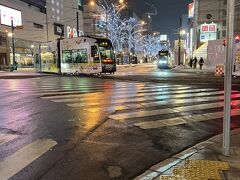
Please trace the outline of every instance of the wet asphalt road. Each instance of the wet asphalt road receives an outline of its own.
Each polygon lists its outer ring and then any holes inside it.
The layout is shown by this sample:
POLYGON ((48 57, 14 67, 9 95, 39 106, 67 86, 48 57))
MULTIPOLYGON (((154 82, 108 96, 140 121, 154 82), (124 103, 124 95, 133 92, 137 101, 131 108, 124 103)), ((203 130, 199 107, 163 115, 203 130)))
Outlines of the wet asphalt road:
MULTIPOLYGON (((185 149, 214 135, 222 132, 222 106, 223 98, 222 85, 213 80, 208 83, 206 77, 214 79, 210 74, 202 73, 195 75, 186 71, 183 76, 176 73, 165 71, 173 75, 164 81, 158 82, 159 78, 155 76, 153 71, 150 76, 140 72, 135 79, 129 73, 123 81, 121 72, 113 77, 105 76, 100 78, 84 77, 57 77, 53 76, 47 77, 16 79, 0 79, 1 86, 0 93, 0 176, 12 179, 86 179, 90 180, 99 179, 131 179, 142 173, 151 166, 185 149), (179 81, 179 77, 185 77, 185 83, 179 81), (156 83, 152 81, 146 82, 147 78, 155 79, 156 83), (193 83, 197 76, 200 84, 193 83), (25 163, 24 159, 29 159, 25 163)), ((240 127, 239 114, 240 93, 238 85, 234 85, 233 96, 232 128, 240 127)))

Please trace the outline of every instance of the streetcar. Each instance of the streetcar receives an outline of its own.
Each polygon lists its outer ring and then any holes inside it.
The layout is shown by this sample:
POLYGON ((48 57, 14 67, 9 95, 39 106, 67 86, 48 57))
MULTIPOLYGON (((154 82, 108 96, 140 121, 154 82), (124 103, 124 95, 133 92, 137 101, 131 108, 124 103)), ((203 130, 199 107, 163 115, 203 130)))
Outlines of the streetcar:
POLYGON ((87 36, 82 36, 75 38, 68 39, 64 39, 54 42, 46 43, 41 46, 41 58, 42 70, 47 72, 51 71, 55 72, 58 68, 58 71, 64 74, 91 74, 110 73, 114 73, 116 70, 116 64, 114 52, 112 44, 110 40, 106 38, 102 38, 87 36))
POLYGON ((158 68, 161 69, 171 69, 173 66, 173 62, 170 51, 166 50, 161 50, 163 51, 159 51, 158 55, 157 64, 158 68))
POLYGON ((96 39, 97 46, 98 45, 101 62, 102 70, 101 74, 102 73, 107 73, 114 74, 116 71, 116 60, 114 51, 113 46, 110 40, 105 38, 98 38, 100 37, 94 39, 96 39))

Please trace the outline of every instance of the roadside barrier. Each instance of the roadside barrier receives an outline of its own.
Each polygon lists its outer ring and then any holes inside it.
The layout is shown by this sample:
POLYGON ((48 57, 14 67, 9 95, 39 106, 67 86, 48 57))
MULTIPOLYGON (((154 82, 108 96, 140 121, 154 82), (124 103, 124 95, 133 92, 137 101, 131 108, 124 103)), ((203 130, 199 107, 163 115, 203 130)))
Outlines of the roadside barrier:
POLYGON ((215 76, 224 76, 224 65, 222 64, 220 64, 216 66, 215 72, 215 76))

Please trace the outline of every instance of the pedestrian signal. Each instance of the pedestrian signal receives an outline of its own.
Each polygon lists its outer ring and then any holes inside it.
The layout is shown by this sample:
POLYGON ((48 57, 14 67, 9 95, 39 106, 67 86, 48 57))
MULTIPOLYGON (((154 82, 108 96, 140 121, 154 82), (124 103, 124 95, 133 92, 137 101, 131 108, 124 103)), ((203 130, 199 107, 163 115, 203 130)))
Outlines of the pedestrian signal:
POLYGON ((240 36, 238 34, 235 38, 235 43, 239 43, 240 39, 240 36))
POLYGON ((223 46, 226 46, 227 42, 226 40, 223 40, 223 46))

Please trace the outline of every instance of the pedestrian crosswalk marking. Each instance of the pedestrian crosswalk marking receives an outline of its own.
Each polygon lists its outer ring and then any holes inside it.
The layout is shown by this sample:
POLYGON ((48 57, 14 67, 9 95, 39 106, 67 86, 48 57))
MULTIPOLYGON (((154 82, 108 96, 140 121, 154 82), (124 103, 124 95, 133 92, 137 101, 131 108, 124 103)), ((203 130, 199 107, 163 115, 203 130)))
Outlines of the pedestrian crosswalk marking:
MULTIPOLYGON (((68 98, 66 97, 72 98, 76 97, 81 96, 81 97, 85 95, 86 94, 81 93, 83 91, 79 90, 80 93, 78 93, 77 94, 78 90, 73 90, 71 95, 71 91, 64 92, 62 93, 58 93, 55 97, 56 93, 42 93, 37 95, 39 95, 44 99, 51 99, 64 98, 68 98)), ((156 87, 151 87, 151 89, 145 89, 145 88, 137 90, 137 91, 132 92, 128 91, 131 90, 128 88, 124 90, 120 89, 118 89, 119 93, 118 91, 117 95, 136 94, 147 93, 157 92, 159 93, 165 91, 172 91, 177 89, 172 87, 171 88, 169 87, 159 89, 156 87)), ((185 90, 190 89, 190 87, 179 87, 178 90, 185 90)), ((217 90, 215 89, 208 89, 209 91, 213 90, 217 90)), ((101 89, 104 90, 106 89, 101 89)), ((87 92, 89 92, 88 90, 87 92)), ((102 93, 104 93, 103 91, 102 93)), ((204 89, 203 90, 204 92, 204 89)))
MULTIPOLYGON (((134 123, 134 125, 143 129, 152 129, 164 127, 168 126, 172 126, 191 123, 205 121, 207 121, 222 118, 223 116, 223 112, 215 112, 213 113, 206 113, 202 115, 192 115, 180 117, 173 118, 161 120, 151 121, 136 123, 134 123)), ((240 110, 232 110, 232 116, 239 116, 240 114, 240 110)))
MULTIPOLYGON (((187 105, 179 107, 161 109, 156 110, 140 111, 125 113, 121 113, 114 115, 110 115, 109 118, 116 120, 124 120, 132 118, 137 118, 151 116, 156 115, 160 115, 172 113, 181 112, 187 112, 192 111, 203 110, 207 109, 223 107, 223 103, 222 102, 218 102, 216 103, 203 104, 193 105, 187 105), (168 110, 170 109, 171 111, 168 110)), ((236 105, 240 105, 240 101, 231 101, 236 105)))
POLYGON ((8 142, 13 140, 14 139, 18 137, 18 135, 10 134, 0 133, 0 145, 2 145, 8 142))
MULTIPOLYGON (((176 94, 189 93, 189 92, 193 93, 198 92, 196 93, 205 92, 209 92, 216 91, 216 89, 200 89, 202 90, 196 89, 189 89, 187 90, 180 90, 175 92, 165 91, 154 90, 153 92, 147 93, 148 91, 144 93, 143 92, 139 90, 138 93, 130 93, 127 91, 121 92, 123 91, 121 91, 115 95, 110 96, 111 99, 115 99, 122 98, 124 94, 124 98, 131 97, 135 97, 150 96, 157 95, 172 94, 176 94)), ((41 98, 45 99, 49 99, 58 101, 70 101, 70 99, 78 99, 83 100, 87 97, 89 100, 89 95, 83 94, 76 93, 72 94, 52 96, 44 96, 41 98)), ((100 98, 98 97, 90 97, 91 100, 96 99, 96 100, 100 98)), ((108 95, 108 92, 101 92, 102 95, 108 95)))
POLYGON ((27 145, 14 153, 1 161, 0 164, 0 179, 2 180, 6 180, 13 176, 28 165, 41 156, 57 144, 57 142, 51 139, 39 139, 30 144, 27 145))
MULTIPOLYGON (((109 118, 117 120, 126 120, 136 118, 148 117, 157 118, 158 115, 173 114, 176 116, 181 112, 187 112, 188 115, 190 111, 205 110, 211 108, 221 108, 223 105, 222 101, 224 92, 216 88, 199 88, 192 86, 161 84, 118 82, 107 82, 106 84, 101 82, 91 83, 75 81, 64 81, 60 84, 57 82, 48 80, 31 84, 27 86, 19 85, 22 87, 14 86, 13 89, 26 92, 30 92, 38 96, 42 99, 49 100, 56 103, 65 103, 67 106, 75 108, 80 108, 91 113, 95 113, 101 111, 111 111, 109 112, 122 111, 109 116, 109 118), (168 105, 164 107, 160 107, 163 105, 168 105), (152 107, 153 110, 147 109, 152 107), (196 105, 197 102, 202 103, 196 105)), ((185 123, 186 120, 178 117, 177 116, 175 121, 171 121, 172 124, 185 123)), ((235 99, 240 97, 239 93, 233 90, 235 99)), ((207 113, 204 117, 213 118, 211 114, 207 113)), ((199 119, 198 115, 194 115, 191 119, 199 119)), ((233 100, 233 105, 237 105, 240 103, 233 100)))
POLYGON ((89 106, 106 105, 110 105, 128 103, 142 103, 146 101, 153 101, 170 99, 177 98, 184 98, 199 97, 217 95, 223 95, 223 92, 221 91, 217 91, 219 92, 200 93, 196 93, 192 94, 190 93, 186 94, 172 95, 165 95, 153 96, 155 97, 148 96, 131 99, 124 99, 124 97, 115 100, 111 100, 111 102, 101 101, 103 100, 85 102, 87 101, 80 102, 83 100, 75 99, 66 99, 60 100, 62 99, 56 100, 52 100, 50 101, 57 102, 63 102, 68 103, 67 105, 71 107, 78 107, 89 106), (75 102, 77 103, 74 103, 75 102))

